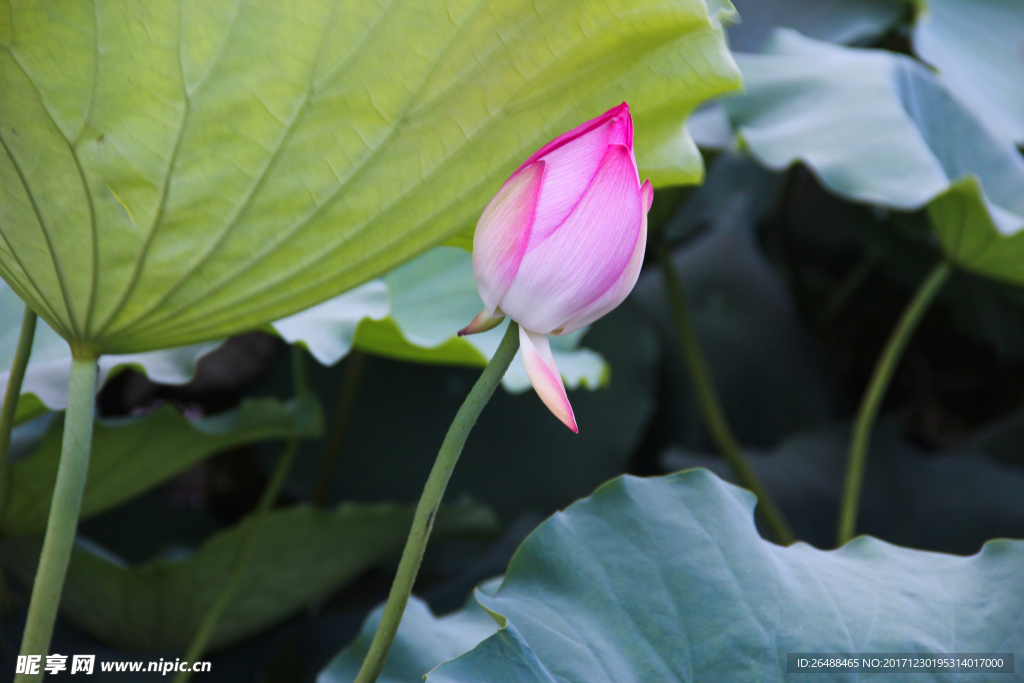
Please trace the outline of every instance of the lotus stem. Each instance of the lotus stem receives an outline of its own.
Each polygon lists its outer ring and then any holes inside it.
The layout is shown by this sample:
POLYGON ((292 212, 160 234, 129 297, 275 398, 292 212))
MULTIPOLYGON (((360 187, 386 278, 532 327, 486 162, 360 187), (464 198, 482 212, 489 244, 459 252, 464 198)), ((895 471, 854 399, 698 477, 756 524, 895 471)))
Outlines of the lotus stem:
POLYGON ((16 411, 33 344, 37 320, 37 314, 26 305, 23 314, 19 337, 14 358, 11 366, 0 415, 0 507, 5 494, 4 483, 7 467, 7 458, 16 415, 16 411))
MULTIPOLYGON (((63 585, 73 546, 89 464, 94 414, 94 406, 97 377, 97 358, 76 358, 72 360, 69 380, 68 403, 63 429, 62 451, 43 545, 33 587, 21 649, 21 655, 47 655, 63 585)), ((39 674, 17 674, 16 683, 25 683, 42 680, 42 667, 39 674)))
MULTIPOLYGON (((260 523, 276 499, 298 452, 298 440, 293 438, 286 443, 257 507, 247 521, 248 526, 241 541, 231 573, 207 611, 200 626, 188 647, 183 658, 191 666, 203 655, 212 636, 224 613, 238 589, 257 541, 260 523)), ((174 683, 185 683, 192 678, 192 671, 180 671, 173 680, 174 683)))
POLYGON ((373 683, 381 673, 394 640, 417 575, 442 498, 470 431, 513 359, 519 346, 518 325, 512 320, 498 348, 457 413, 442 444, 415 511, 411 529, 378 628, 354 683, 373 683))
POLYGON ((311 502, 315 507, 322 508, 326 506, 330 495, 351 421, 366 365, 366 357, 364 353, 354 350, 346 361, 341 390, 339 394, 330 436, 325 445, 315 485, 311 497, 311 502))
MULTIPOLYGON (((293 437, 287 441, 270 478, 254 511, 247 521, 248 526, 241 541, 231 573, 207 611, 199 628, 188 647, 183 660, 189 663, 189 669, 202 656, 219 622, 239 587, 248 562, 256 545, 260 523, 277 499, 298 452, 299 439, 293 437)), ((302 349, 294 344, 291 348, 291 356, 294 390, 297 397, 308 396, 309 389, 302 349)), ((172 683, 185 683, 191 679, 191 670, 178 672, 172 683)))
POLYGON ((703 419, 713 441, 740 484, 754 493, 759 502, 756 509, 778 542, 789 546, 797 540, 785 518, 766 488, 748 462, 731 430, 723 410, 708 366, 692 323, 682 281, 676 272, 667 248, 662 244, 656 248, 658 262, 662 272, 671 307, 677 335, 683 357, 686 364, 703 419))
POLYGON ((908 342, 924 314, 952 271, 951 265, 946 261, 941 261, 932 270, 920 286, 903 313, 874 369, 870 382, 859 407, 851 440, 841 506, 837 541, 840 546, 852 539, 855 531, 868 449, 875 422, 882 402, 908 342))

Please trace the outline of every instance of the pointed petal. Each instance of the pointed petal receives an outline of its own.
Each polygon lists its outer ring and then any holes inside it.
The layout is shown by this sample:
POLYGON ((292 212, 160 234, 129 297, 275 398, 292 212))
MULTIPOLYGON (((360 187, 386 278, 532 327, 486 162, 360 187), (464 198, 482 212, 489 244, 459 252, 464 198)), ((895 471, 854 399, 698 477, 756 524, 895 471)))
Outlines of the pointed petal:
POLYGON ((632 150, 634 133, 632 121, 627 106, 624 113, 618 115, 612 120, 613 126, 609 141, 609 144, 620 144, 632 150))
POLYGON ((644 213, 647 214, 650 210, 653 203, 653 188, 648 178, 641 186, 641 195, 644 208, 644 213))
MULTIPOLYGON (((520 166, 519 170, 550 153, 551 151, 560 147, 603 125, 617 116, 629 117, 629 106, 624 102, 600 115, 560 135, 543 146, 532 155, 520 166)), ((630 120, 630 131, 632 131, 631 118, 630 120)))
POLYGON ((458 336, 462 336, 484 332, 494 328, 498 325, 505 319, 505 315, 492 316, 488 310, 484 309, 465 327, 458 332, 458 336))
POLYGON ((520 349, 525 369, 536 392, 543 402, 555 416, 574 432, 578 434, 578 428, 560 375, 551 352, 547 335, 532 332, 520 325, 520 349))
POLYGON ((501 301, 502 310, 511 318, 531 330, 547 334, 560 328, 580 312, 587 308, 618 282, 636 252, 643 214, 638 177, 629 150, 622 145, 611 145, 598 173, 577 207, 561 227, 538 248, 528 251, 522 260, 514 281, 501 301))
POLYGON ((478 222, 474 237, 473 268, 478 290, 486 308, 494 314, 515 277, 527 248, 545 168, 544 161, 539 161, 516 172, 507 180, 484 210, 478 222))

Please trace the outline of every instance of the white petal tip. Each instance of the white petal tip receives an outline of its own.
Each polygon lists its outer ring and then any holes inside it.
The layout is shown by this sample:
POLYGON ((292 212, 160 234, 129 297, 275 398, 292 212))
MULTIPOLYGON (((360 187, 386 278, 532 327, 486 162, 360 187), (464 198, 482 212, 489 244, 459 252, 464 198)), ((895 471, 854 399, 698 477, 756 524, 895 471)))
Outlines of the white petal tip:
POLYGON ((520 327, 520 341, 523 362, 532 385, 546 407, 564 424, 575 433, 578 433, 578 427, 562 381, 550 350, 550 345, 547 335, 533 332, 520 327))
POLYGON ((552 414, 575 434, 579 432, 577 423, 571 406, 559 379, 558 381, 560 392, 550 391, 546 391, 536 390, 539 396, 552 414))

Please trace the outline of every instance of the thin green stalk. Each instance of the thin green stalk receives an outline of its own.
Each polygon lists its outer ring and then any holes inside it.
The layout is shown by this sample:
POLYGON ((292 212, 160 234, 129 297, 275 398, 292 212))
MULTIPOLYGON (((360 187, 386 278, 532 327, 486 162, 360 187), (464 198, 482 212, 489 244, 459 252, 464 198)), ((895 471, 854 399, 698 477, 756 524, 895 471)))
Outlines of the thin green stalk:
MULTIPOLYGON (((93 426, 97 365, 96 358, 74 358, 71 365, 68 394, 68 405, 64 421, 62 449, 46 532, 34 583, 21 649, 21 655, 47 655, 75 535, 88 470, 93 426)), ((41 668, 39 674, 17 674, 16 683, 25 683, 42 680, 41 668)))
POLYGON ((497 350, 457 413, 442 444, 415 511, 412 525, 382 617, 361 668, 354 683, 374 683, 381 672, 396 634, 415 581, 443 495, 470 431, 512 361, 518 348, 518 324, 511 322, 497 350))
MULTIPOLYGON (((293 437, 287 441, 273 472, 254 511, 246 522, 248 526, 240 544, 231 573, 207 611, 201 624, 185 653, 184 660, 192 664, 202 656, 220 620, 238 589, 257 540, 260 523, 277 498, 298 452, 299 440, 293 437)), ((309 394, 308 381, 301 348, 293 345, 291 349, 292 369, 296 395, 300 397, 309 394)), ((192 672, 181 671, 173 678, 173 683, 185 683, 191 679, 192 672)))
POLYGON ((874 424, 884 397, 907 344, 922 317, 952 271, 950 263, 943 261, 936 265, 921 285, 903 313, 874 369, 872 377, 859 408, 852 436, 842 499, 837 544, 842 545, 852 539, 855 531, 868 449, 874 424))
POLYGON ((11 367, 0 414, 0 500, 2 502, 8 452, 15 419, 17 406, 33 343, 37 319, 35 312, 26 305, 23 315, 18 343, 11 367))
POLYGON ((365 354, 354 350, 347 360, 330 436, 325 446, 311 499, 312 504, 321 509, 327 504, 341 457, 342 451, 356 403, 366 363, 365 354))
POLYGON ((290 346, 290 358, 294 393, 297 398, 309 396, 311 389, 310 390, 307 368, 303 348, 297 345, 290 346))
POLYGON ((797 540, 781 512, 745 457, 728 424, 703 353, 691 321, 682 283, 673 265, 667 248, 660 244, 656 249, 671 307, 682 354, 684 358, 705 424, 717 448, 742 486, 752 491, 758 499, 757 511, 780 543, 788 546, 797 540))
MULTIPOLYGON (((183 658, 186 662, 194 663, 202 656, 224 612, 229 605, 241 582, 249 560, 259 537, 258 532, 263 517, 276 499, 291 467, 298 450, 298 439, 290 439, 279 457, 272 476, 265 489, 257 507, 247 521, 248 526, 243 537, 230 574, 205 615, 183 658)), ((173 678, 174 683, 184 683, 192 678, 191 672, 181 671, 173 678)))
MULTIPOLYGON (((0 511, 3 510, 7 492, 6 487, 7 461, 20 396, 33 344, 37 320, 37 316, 33 310, 26 305, 23 314, 17 346, 10 370, 2 407, 0 407, 0 511)), ((12 606, 5 573, 0 568, 0 612, 5 612, 12 606)))

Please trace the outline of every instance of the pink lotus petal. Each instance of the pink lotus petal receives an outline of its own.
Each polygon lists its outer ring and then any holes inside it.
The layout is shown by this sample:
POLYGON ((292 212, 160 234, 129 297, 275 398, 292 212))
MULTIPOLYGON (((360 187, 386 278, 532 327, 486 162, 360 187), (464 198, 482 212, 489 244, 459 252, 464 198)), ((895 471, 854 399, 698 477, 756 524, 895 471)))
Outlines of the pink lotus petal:
POLYGON ((578 204, 588 187, 592 182, 607 151, 610 137, 617 128, 621 129, 621 119, 614 118, 553 150, 543 157, 545 172, 537 207, 536 218, 531 235, 528 251, 537 248, 561 225, 578 204))
POLYGON ((620 145, 611 145, 598 173, 575 209, 562 226, 539 247, 528 252, 522 259, 514 280, 499 303, 506 314, 527 328, 545 334, 558 329, 600 297, 616 283, 634 256, 641 227, 642 206, 636 170, 629 149, 620 145))
POLYGON ((474 238, 473 259, 473 268, 479 294, 487 310, 494 314, 514 279, 526 252, 535 215, 535 209, 545 170, 545 162, 539 161, 519 170, 509 178, 486 207, 478 223, 474 238))
POLYGON ((624 102, 619 105, 610 109, 604 113, 562 134, 543 146, 532 155, 519 167, 518 171, 556 149, 594 129, 600 127, 608 121, 618 116, 629 117, 629 106, 624 102))
POLYGON ((641 186, 641 194, 644 206, 644 212, 645 216, 649 212, 653 202, 653 188, 648 178, 641 186))
POLYGON ((504 314, 492 316, 489 311, 485 308, 465 327, 458 332, 458 336, 462 336, 484 332, 494 328, 502 322, 505 318, 504 314))
POLYGON ((551 352, 547 335, 533 332, 520 325, 520 348, 523 362, 532 385, 542 401, 556 417, 574 432, 578 434, 578 428, 560 375, 551 352))
POLYGON ((647 214, 653 202, 653 189, 648 179, 641 185, 641 202, 645 208, 642 215, 640 229, 632 256, 616 282, 598 299, 578 313, 554 334, 561 335, 575 331, 599 319, 615 308, 625 299, 635 286, 643 263, 647 237, 647 214))
POLYGON ((632 150, 633 144, 633 127, 631 117, 628 116, 628 107, 625 115, 616 117, 611 121, 612 127, 611 133, 609 137, 609 144, 620 144, 632 150))

